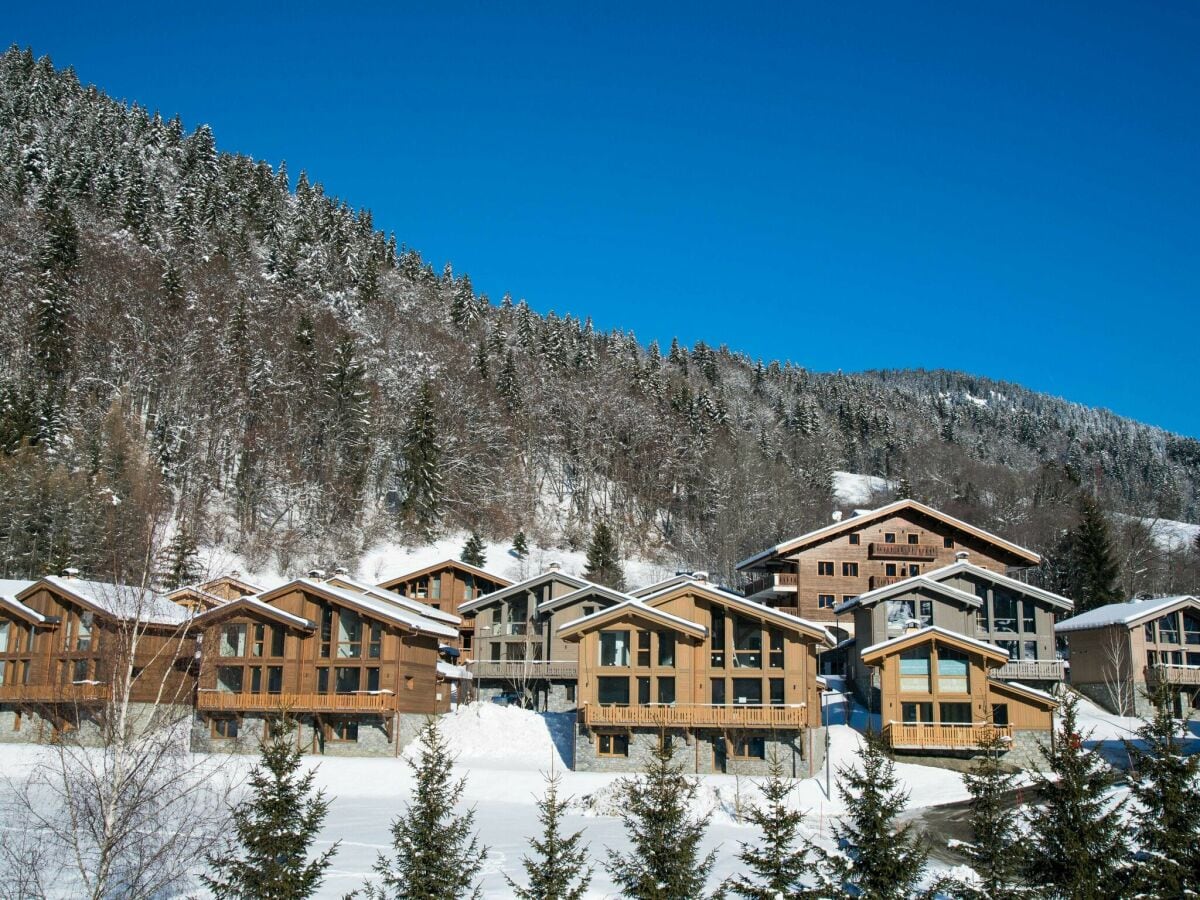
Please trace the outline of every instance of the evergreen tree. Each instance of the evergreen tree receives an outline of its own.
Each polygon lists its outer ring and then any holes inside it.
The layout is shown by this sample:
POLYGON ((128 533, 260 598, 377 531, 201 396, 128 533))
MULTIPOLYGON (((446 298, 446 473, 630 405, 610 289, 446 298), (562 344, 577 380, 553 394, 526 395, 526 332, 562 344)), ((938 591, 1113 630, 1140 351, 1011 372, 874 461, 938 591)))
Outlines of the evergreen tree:
POLYGON ((1117 582, 1119 567, 1114 555, 1105 516, 1094 499, 1085 494, 1080 503, 1080 521, 1069 537, 1068 553, 1069 583, 1070 595, 1075 602, 1078 613, 1123 600, 1117 582))
POLYGON ((816 876, 812 842, 798 835, 804 816, 789 804, 795 788, 784 776, 783 764, 777 753, 773 753, 768 763, 768 778, 760 785, 766 804, 754 808, 746 818, 761 831, 762 839, 756 846, 742 842, 738 858, 747 871, 733 876, 726 884, 727 889, 744 900, 792 900, 815 895, 807 885, 816 876))
POLYGON ((881 736, 868 731, 861 754, 861 768, 851 765, 838 767, 839 789, 845 801, 846 815, 831 829, 839 844, 847 849, 845 854, 823 854, 823 873, 827 889, 836 894, 848 893, 871 900, 898 900, 912 895, 924 872, 929 850, 920 844, 918 835, 908 827, 895 829, 895 820, 907 804, 908 794, 899 784, 892 760, 888 757, 881 736))
POLYGON ((1139 852, 1134 862, 1134 885, 1142 895, 1156 897, 1180 897, 1200 894, 1200 756, 1185 754, 1181 737, 1188 733, 1172 716, 1172 692, 1169 684, 1160 681, 1151 698, 1154 704, 1154 715, 1137 731, 1142 747, 1127 742, 1131 761, 1130 790, 1140 812, 1134 819, 1134 842, 1139 852))
POLYGON ((524 560, 528 555, 529 550, 526 536, 523 531, 519 531, 513 538, 512 551, 519 559, 524 560))
POLYGON ((486 563, 485 545, 481 537, 476 532, 472 532, 465 544, 460 555, 460 560, 466 564, 482 568, 486 563))
POLYGON ((593 869, 588 862, 586 847, 582 844, 583 832, 578 831, 566 836, 562 835, 562 818, 570 801, 560 799, 558 792, 562 776, 553 774, 548 777, 546 793, 538 803, 539 817, 543 830, 540 838, 530 838, 529 843, 536 856, 524 856, 522 862, 527 878, 527 886, 521 886, 506 874, 505 878, 517 900, 582 900, 591 882, 593 869))
POLYGON ((610 526, 604 521, 598 521, 594 526, 587 552, 585 576, 590 581, 622 591, 625 585, 623 569, 615 536, 610 526))
POLYGON ((607 872, 627 900, 696 900, 704 895, 705 886, 716 859, 715 850, 701 858, 700 844, 706 829, 705 819, 693 813, 697 790, 696 783, 684 775, 682 766, 674 764, 669 743, 659 740, 646 774, 626 779, 621 783, 623 804, 622 819, 633 846, 631 852, 608 850, 607 872))
POLYGON ((1039 803, 1029 812, 1029 834, 1022 840, 1027 850, 1024 866, 1026 879, 1048 897, 1083 900, 1118 896, 1123 888, 1121 871, 1128 852, 1121 818, 1123 802, 1112 803, 1108 793, 1113 781, 1109 768, 1095 749, 1086 749, 1078 726, 1077 697, 1069 695, 1062 706, 1060 723, 1051 745, 1041 748, 1049 772, 1033 772, 1039 803))
POLYGON ((478 835, 473 832, 475 810, 459 814, 457 808, 465 788, 465 779, 452 780, 452 759, 448 742, 442 735, 436 718, 429 718, 420 731, 418 760, 408 762, 415 775, 414 793, 405 813, 393 822, 391 828, 394 854, 390 859, 380 854, 373 869, 380 877, 380 884, 368 883, 365 894, 372 900, 458 900, 480 897, 480 887, 474 883, 487 855, 487 848, 479 846, 478 835))
POLYGON ((194 583, 199 577, 198 550, 196 543, 190 531, 185 525, 181 525, 161 554, 160 583, 164 589, 171 590, 194 583))
POLYGON ((440 468, 441 452, 436 423, 433 390, 430 382, 426 382, 419 389, 410 412, 409 422, 403 438, 402 456, 403 464, 402 478, 404 491, 401 506, 401 513, 419 528, 427 532, 435 528, 440 518, 443 487, 440 468))
POLYGON ((271 722, 271 737, 261 745, 259 763, 250 771, 250 796, 231 810, 235 839, 223 850, 205 857, 213 873, 200 876, 205 885, 218 900, 301 900, 317 892, 338 848, 338 842, 310 861, 307 854, 326 817, 329 804, 322 791, 313 792, 315 770, 302 771, 302 757, 290 737, 294 723, 271 722))

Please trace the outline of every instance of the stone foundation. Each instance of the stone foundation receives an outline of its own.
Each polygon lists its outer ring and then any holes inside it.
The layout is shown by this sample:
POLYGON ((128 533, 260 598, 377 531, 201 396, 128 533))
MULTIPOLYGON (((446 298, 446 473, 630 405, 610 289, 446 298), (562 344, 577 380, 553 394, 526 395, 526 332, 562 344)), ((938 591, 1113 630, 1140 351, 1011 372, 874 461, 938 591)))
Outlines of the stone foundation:
MULTIPOLYGON (((25 704, 3 703, 0 707, 0 743, 47 743, 68 735, 71 742, 84 746, 102 746, 105 742, 103 718, 111 713, 111 707, 104 704, 76 706, 72 704, 25 704)), ((130 703, 127 712, 130 727, 135 733, 187 721, 191 711, 189 706, 169 704, 130 703)))
POLYGON ((487 703, 504 694, 523 694, 522 687, 528 693, 533 710, 541 712, 574 712, 578 706, 575 697, 576 680, 572 679, 562 680, 542 680, 534 681, 520 687, 514 685, 511 681, 500 679, 479 679, 476 683, 477 697, 480 702, 487 703))
MULTIPOLYGON (((387 719, 380 715, 358 714, 351 716, 322 716, 323 722, 351 720, 357 722, 357 740, 341 741, 327 738, 317 717, 310 715, 298 715, 293 739, 302 752, 330 756, 351 757, 396 756, 414 740, 427 718, 424 714, 400 713, 394 721, 395 740, 389 740, 387 732, 387 719)), ((236 739, 214 736, 211 721, 215 714, 197 712, 194 718, 191 741, 192 749, 199 752, 257 753, 267 733, 267 716, 259 713, 240 715, 236 739)), ((217 718, 228 718, 230 714, 219 714, 217 718)))
POLYGON ((729 754, 727 740, 735 734, 706 728, 691 732, 679 729, 629 729, 577 727, 574 745, 574 770, 621 773, 643 773, 649 766, 661 736, 665 734, 671 741, 676 762, 683 763, 685 771, 701 774, 721 774, 763 776, 768 774, 769 761, 776 753, 783 764, 785 777, 805 778, 816 772, 824 760, 824 728, 798 730, 793 732, 768 734, 748 733, 764 739, 764 759, 738 759, 729 754), (623 756, 600 755, 598 737, 602 734, 619 734, 628 736, 628 754, 623 756))

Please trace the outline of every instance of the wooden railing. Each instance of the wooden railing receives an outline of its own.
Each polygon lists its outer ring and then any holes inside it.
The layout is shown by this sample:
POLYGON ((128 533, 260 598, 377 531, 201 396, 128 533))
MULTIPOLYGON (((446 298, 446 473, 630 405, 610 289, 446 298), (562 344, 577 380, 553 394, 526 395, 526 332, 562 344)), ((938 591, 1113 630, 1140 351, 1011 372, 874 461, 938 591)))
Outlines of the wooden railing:
POLYGON ((1020 679, 1048 681, 1053 680, 1061 681, 1064 677, 1064 663, 1060 660, 1027 660, 1021 661, 1013 660, 990 672, 991 676, 1006 679, 1020 679))
POLYGON ((514 679, 512 680, 559 678, 577 678, 577 662, 558 660, 475 660, 468 665, 475 677, 514 679))
POLYGON ((1146 668, 1146 682, 1151 685, 1161 683, 1189 685, 1200 685, 1200 667, 1196 667, 1180 665, 1164 664, 1146 668))
POLYGON ((884 735, 887 744, 894 749, 909 749, 952 750, 977 748, 983 738, 994 732, 1002 738, 1012 739, 1012 726, 983 723, 972 724, 924 723, 919 724, 890 722, 885 727, 884 735))
POLYGON ((579 709, 579 722, 589 726, 602 725, 660 727, 724 727, 770 729, 796 729, 806 726, 806 713, 804 704, 787 706, 779 705, 758 706, 685 704, 677 705, 602 706, 586 704, 579 709))
POLYGON ((111 689, 110 685, 75 684, 20 685, 0 685, 0 702, 76 703, 98 703, 107 702, 111 696, 111 689))
POLYGON ((333 694, 301 693, 257 694, 202 690, 197 695, 197 709, 209 711, 277 711, 300 712, 351 712, 356 711, 381 712, 395 710, 395 696, 391 694, 333 694))
POLYGON ((899 543, 871 542, 867 545, 869 554, 872 558, 884 558, 918 560, 935 560, 937 555, 937 548, 931 545, 899 543))
POLYGON ((869 578, 869 589, 873 590, 879 588, 887 586, 899 582, 909 576, 899 576, 871 575, 869 578))
POLYGON ((743 595, 749 597, 763 592, 781 590, 790 592, 798 586, 799 578, 798 574, 794 572, 772 572, 755 579, 746 584, 743 588, 743 595))

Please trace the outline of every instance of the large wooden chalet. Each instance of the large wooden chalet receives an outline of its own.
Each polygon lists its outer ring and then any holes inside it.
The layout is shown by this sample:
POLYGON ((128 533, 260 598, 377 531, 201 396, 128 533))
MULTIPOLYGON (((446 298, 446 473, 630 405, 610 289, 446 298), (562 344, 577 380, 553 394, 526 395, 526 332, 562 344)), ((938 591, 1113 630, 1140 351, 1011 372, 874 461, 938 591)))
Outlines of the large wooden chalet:
MULTIPOLYGON (((462 615, 462 606, 480 597, 510 586, 510 581, 483 569, 454 559, 448 559, 381 581, 378 586, 384 589, 426 603, 434 609, 462 615)), ((473 623, 463 618, 457 645, 464 660, 474 656, 474 640, 473 623)))

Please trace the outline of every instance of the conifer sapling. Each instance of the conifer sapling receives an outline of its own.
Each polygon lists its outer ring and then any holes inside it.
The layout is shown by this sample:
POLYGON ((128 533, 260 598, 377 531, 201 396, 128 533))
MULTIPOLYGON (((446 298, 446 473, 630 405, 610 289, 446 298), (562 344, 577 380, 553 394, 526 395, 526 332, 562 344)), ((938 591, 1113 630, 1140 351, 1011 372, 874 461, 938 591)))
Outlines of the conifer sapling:
POLYGON ((582 900, 591 882, 593 869, 587 860, 586 847, 582 844, 583 832, 577 831, 569 835, 562 834, 562 822, 569 800, 560 798, 559 791, 561 776, 552 773, 548 778, 546 792, 538 804, 538 816, 543 828, 540 838, 531 838, 529 843, 535 855, 523 857, 522 864, 527 876, 527 884, 523 887, 506 874, 505 878, 517 900, 582 900))

